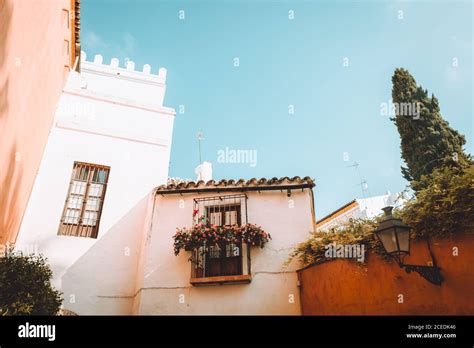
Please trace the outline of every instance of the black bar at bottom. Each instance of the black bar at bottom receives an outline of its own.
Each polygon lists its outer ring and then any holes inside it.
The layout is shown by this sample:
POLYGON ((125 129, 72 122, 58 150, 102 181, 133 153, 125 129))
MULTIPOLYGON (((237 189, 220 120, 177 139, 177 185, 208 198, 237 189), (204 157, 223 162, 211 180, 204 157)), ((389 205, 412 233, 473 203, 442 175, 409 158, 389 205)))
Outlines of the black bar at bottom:
POLYGON ((405 344, 416 345, 463 345, 472 347, 474 342, 474 316, 406 316, 402 317, 362 316, 291 317, 271 316, 138 316, 80 316, 46 317, 36 316, 34 317, 0 317, 0 347, 6 348, 12 345, 97 344, 129 344, 133 346, 148 344, 203 344, 210 345, 214 342, 269 344, 279 343, 298 344, 364 344, 393 345, 405 344), (51 333, 52 328, 42 325, 54 325, 54 341, 51 333), (44 337, 31 337, 40 334, 44 337))

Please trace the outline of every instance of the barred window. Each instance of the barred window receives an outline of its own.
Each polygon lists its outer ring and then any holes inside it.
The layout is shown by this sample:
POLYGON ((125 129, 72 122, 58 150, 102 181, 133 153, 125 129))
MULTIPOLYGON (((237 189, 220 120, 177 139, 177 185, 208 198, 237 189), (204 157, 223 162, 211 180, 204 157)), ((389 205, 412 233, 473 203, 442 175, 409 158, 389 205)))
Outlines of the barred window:
POLYGON ((69 188, 58 233, 60 235, 65 235, 83 237, 97 238, 100 219, 110 168, 105 166, 78 162, 75 161, 69 188))
MULTIPOLYGON (((197 278, 223 276, 240 275, 245 274, 243 264, 244 248, 248 248, 241 243, 236 243, 222 242, 215 245, 199 247, 193 253, 193 261, 192 277, 197 278)), ((198 213, 195 217, 195 222, 203 216, 211 224, 219 226, 228 225, 241 225, 246 223, 246 195, 236 195, 234 196, 223 196, 194 199, 195 209, 198 213)), ((248 250, 245 254, 249 256, 248 250)))

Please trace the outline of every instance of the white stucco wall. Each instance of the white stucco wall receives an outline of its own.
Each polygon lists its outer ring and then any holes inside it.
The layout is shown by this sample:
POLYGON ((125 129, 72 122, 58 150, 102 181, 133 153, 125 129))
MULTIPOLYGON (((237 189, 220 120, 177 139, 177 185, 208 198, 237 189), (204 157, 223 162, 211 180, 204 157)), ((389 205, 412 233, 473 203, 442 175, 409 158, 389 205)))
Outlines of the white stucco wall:
POLYGON ((334 218, 330 219, 326 222, 318 227, 318 231, 328 230, 339 227, 350 219, 360 219, 373 218, 379 215, 383 214, 382 208, 389 206, 399 207, 402 206, 406 203, 408 196, 403 192, 393 194, 387 193, 388 194, 359 199, 356 200, 357 204, 356 206, 339 215, 334 218))
POLYGON ((159 76, 100 64, 94 63, 82 61, 82 75, 72 71, 61 98, 40 167, 17 240, 18 245, 37 245, 39 252, 47 256, 54 272, 54 284, 64 292, 64 307, 80 314, 131 314, 143 227, 147 211, 149 197, 153 187, 166 182, 167 176, 175 110, 161 106, 164 96, 166 71, 162 69, 159 76), (73 168, 75 161, 111 166, 97 239, 79 237, 61 236, 57 234, 73 168))
POLYGON ((264 230, 272 235, 272 240, 263 248, 251 247, 251 267, 252 281, 248 284, 203 286, 195 287, 190 284, 191 265, 188 259, 191 253, 182 251, 177 257, 173 252, 173 237, 177 227, 192 226, 193 197, 208 197, 217 195, 226 196, 224 192, 217 194, 203 193, 199 195, 195 194, 156 196, 153 218, 146 234, 142 263, 139 273, 137 296, 135 300, 135 310, 137 314, 262 314, 301 315, 296 269, 300 266, 296 260, 286 268, 282 267, 294 245, 307 239, 313 228, 312 201, 309 189, 292 191, 292 196, 288 198, 286 192, 274 191, 248 192, 248 222, 261 225, 264 230), (184 303, 179 302, 184 298, 184 303))
POLYGON ((323 224, 319 226, 318 226, 317 230, 320 231, 326 230, 328 231, 334 228, 340 227, 342 225, 350 219, 354 219, 361 218, 365 217, 359 205, 357 203, 357 205, 336 217, 329 220, 323 224))

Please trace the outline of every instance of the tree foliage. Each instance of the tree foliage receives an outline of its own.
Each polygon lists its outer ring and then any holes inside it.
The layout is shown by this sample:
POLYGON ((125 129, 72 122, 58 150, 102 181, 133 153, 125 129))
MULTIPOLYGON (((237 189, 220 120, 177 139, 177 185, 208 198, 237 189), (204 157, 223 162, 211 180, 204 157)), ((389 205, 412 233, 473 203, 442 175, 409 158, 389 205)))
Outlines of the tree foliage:
POLYGON ((415 78, 406 70, 401 68, 395 70, 392 80, 393 87, 392 92, 392 99, 394 104, 399 106, 408 105, 412 106, 412 111, 419 111, 419 115, 404 115, 399 113, 392 119, 396 125, 401 139, 401 154, 407 166, 402 168, 403 177, 410 182, 413 189, 417 191, 423 188, 426 182, 420 180, 423 175, 429 175, 435 168, 450 167, 463 167, 471 164, 471 157, 463 152, 463 147, 466 142, 464 136, 449 126, 448 122, 442 118, 438 101, 434 95, 428 98, 428 92, 416 84, 415 78))
MULTIPOLYGON (((450 126, 441 116, 438 100, 434 96, 428 97, 428 93, 419 86, 406 69, 396 69, 392 79, 393 84, 392 97, 393 102, 400 107, 403 103, 410 104, 412 111, 416 110, 420 114, 406 115, 399 113, 393 118, 401 137, 401 153, 407 167, 402 167, 402 173, 416 193, 416 197, 394 213, 412 228, 410 238, 415 239, 422 239, 438 236, 442 237, 457 233, 474 233, 474 167, 471 156, 463 152, 465 138, 450 126)), ((373 250, 384 259, 388 258, 381 244, 373 234, 378 222, 379 217, 375 219, 351 219, 336 230, 312 232, 307 240, 297 245, 291 254, 287 264, 294 258, 298 258, 304 265, 326 262, 332 260, 325 256, 326 246, 333 243, 340 245, 363 244, 366 250, 373 250)))
POLYGON ((0 258, 0 315, 53 315, 57 314, 62 302, 62 294, 53 288, 51 284, 52 272, 43 255, 22 255, 21 253, 8 250, 5 256, 0 258))
POLYGON ((429 175, 423 176, 420 180, 420 187, 424 187, 417 194, 416 199, 408 203, 398 214, 404 221, 414 229, 414 238, 420 238, 435 236, 447 236, 453 233, 474 233, 474 165, 465 168, 451 167, 437 168, 429 175))

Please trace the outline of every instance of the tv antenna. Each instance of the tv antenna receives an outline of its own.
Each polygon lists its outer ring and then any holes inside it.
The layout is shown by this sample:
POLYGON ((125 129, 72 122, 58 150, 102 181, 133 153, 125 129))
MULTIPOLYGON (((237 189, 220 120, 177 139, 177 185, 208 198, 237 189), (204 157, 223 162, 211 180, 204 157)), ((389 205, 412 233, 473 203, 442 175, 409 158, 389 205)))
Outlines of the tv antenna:
POLYGON ((204 135, 202 131, 199 131, 196 136, 198 141, 199 157, 199 164, 203 163, 202 162, 201 151, 201 141, 204 140, 204 135))
POLYGON ((363 179, 360 173, 359 167, 360 165, 359 163, 355 161, 352 165, 346 166, 349 167, 354 167, 357 172, 359 180, 359 184, 361 187, 363 198, 366 198, 366 193, 368 193, 370 197, 370 194, 371 196, 367 181, 363 179))

